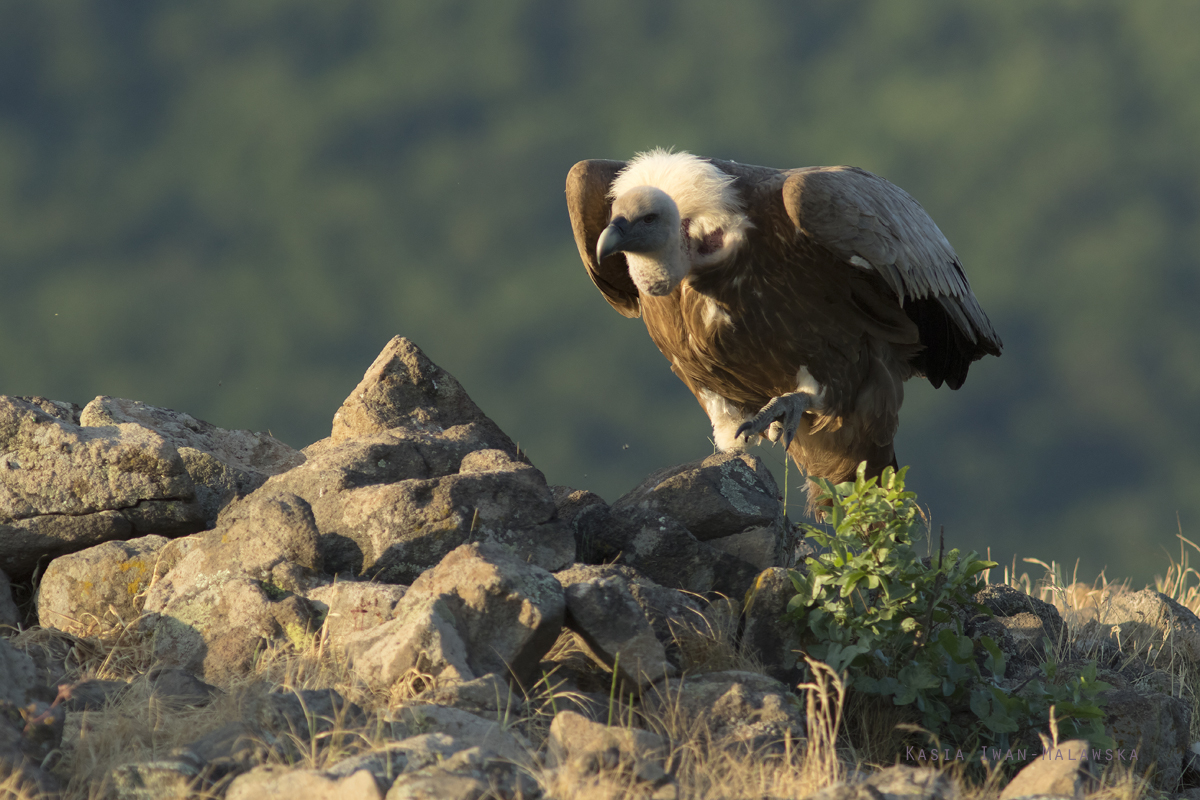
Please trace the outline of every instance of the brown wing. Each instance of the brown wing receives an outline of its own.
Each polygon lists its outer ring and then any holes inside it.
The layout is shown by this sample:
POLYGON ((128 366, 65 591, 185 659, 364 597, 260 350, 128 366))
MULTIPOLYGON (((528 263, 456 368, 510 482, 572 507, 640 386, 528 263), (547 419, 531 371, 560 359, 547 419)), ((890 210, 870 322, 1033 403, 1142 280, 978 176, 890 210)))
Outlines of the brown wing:
POLYGON ((596 245, 599 237, 609 222, 611 204, 607 196, 611 183, 619 171, 625 166, 625 162, 608 160, 585 160, 577 163, 569 172, 566 184, 566 198, 575 240, 582 260, 590 277, 609 303, 625 317, 637 317, 641 314, 637 289, 628 273, 628 268, 624 253, 615 253, 597 264, 596 245))
POLYGON ((965 379, 970 363, 986 354, 999 355, 1003 344, 974 296, 955 251, 922 207, 906 192, 887 181, 861 169, 849 167, 822 167, 792 170, 783 187, 783 203, 798 232, 821 244, 846 262, 883 279, 910 318, 916 323, 925 349, 913 362, 938 387, 943 381, 957 389, 965 379))

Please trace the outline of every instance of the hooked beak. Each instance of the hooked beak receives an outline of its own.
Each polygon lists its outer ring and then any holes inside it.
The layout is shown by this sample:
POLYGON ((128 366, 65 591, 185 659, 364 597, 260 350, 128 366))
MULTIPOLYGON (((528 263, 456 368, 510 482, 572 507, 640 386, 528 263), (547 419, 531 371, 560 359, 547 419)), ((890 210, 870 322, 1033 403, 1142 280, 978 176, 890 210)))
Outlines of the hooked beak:
POLYGON ((622 216, 617 216, 601 234, 597 242, 596 256, 598 262, 602 261, 611 254, 621 251, 628 228, 628 220, 622 216))

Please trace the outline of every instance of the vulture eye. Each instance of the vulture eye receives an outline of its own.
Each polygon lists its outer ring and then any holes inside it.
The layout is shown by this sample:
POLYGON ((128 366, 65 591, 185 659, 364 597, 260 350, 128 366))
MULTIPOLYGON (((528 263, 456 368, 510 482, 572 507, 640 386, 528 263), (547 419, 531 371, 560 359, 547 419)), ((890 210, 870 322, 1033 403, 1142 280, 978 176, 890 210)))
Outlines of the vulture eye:
POLYGON ((643 216, 643 222, 647 224, 652 224, 657 220, 659 215, 656 213, 651 213, 643 216))

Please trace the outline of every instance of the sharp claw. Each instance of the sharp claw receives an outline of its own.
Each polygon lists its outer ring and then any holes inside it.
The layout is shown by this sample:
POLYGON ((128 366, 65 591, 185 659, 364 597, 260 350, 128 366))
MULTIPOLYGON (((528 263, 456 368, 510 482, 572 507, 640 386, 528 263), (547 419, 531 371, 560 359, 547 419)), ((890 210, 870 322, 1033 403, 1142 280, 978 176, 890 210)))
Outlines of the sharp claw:
POLYGON ((748 442, 750 436, 756 434, 763 436, 772 423, 779 420, 783 429, 782 438, 786 451, 794 437, 802 416, 812 406, 813 398, 809 393, 797 392, 783 395, 773 398, 756 415, 739 426, 735 434, 735 439, 745 437, 748 442))

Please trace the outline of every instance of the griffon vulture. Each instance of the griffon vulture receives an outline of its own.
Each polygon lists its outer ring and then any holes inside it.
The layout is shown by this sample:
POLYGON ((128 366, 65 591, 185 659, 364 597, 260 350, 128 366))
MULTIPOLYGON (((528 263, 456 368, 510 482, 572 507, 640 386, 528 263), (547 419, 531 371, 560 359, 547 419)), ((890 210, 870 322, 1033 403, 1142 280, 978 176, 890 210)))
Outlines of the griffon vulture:
POLYGON ((905 381, 916 375, 956 390, 964 383, 970 364, 986 354, 1000 356, 1002 343, 976 299, 953 248, 921 206, 902 189, 863 169, 841 166, 778 170, 654 149, 627 162, 588 159, 575 165, 567 176, 566 195, 576 243, 591 279, 615 310, 628 317, 642 316, 651 338, 707 413, 720 451, 739 451, 754 437, 781 440, 804 474, 840 482, 851 479, 861 461, 871 476, 896 463, 893 446, 905 381))

